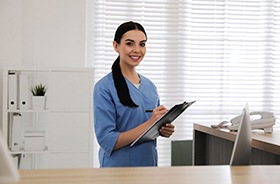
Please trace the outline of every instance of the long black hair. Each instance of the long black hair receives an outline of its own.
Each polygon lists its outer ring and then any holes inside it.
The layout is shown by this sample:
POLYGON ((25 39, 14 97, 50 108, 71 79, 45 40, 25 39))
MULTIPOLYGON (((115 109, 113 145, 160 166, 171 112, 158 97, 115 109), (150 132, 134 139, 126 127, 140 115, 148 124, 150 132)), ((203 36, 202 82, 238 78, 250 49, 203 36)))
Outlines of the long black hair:
MULTIPOLYGON (((121 103, 125 106, 134 107, 138 107, 138 105, 134 103, 132 99, 131 98, 127 84, 123 75, 121 71, 120 64, 120 57, 118 56, 112 66, 112 70, 115 87, 117 91, 118 97, 121 103)), ((125 33, 131 30, 139 30, 143 32, 147 38, 146 32, 145 31, 142 25, 136 22, 129 21, 122 24, 118 27, 115 33, 114 40, 115 41, 119 44, 122 37, 125 33)))

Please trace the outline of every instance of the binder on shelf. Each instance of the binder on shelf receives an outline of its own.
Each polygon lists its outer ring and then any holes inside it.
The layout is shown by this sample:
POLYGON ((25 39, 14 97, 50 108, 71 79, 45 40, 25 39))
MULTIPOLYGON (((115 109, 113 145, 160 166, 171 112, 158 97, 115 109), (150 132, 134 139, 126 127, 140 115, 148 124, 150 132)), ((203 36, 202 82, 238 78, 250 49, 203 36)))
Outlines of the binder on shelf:
POLYGON ((28 108, 29 103, 28 100, 28 91, 29 93, 28 85, 28 81, 29 79, 27 75, 21 75, 23 74, 19 75, 19 108, 22 110, 27 110, 28 108))
POLYGON ((45 131, 26 131, 24 137, 24 150, 27 151, 44 151, 45 149, 45 131))
POLYGON ((11 136, 10 147, 11 151, 20 151, 21 143, 21 115, 19 114, 14 114, 12 117, 11 127, 12 126, 11 132, 11 136))
POLYGON ((8 77, 8 106, 9 110, 17 110, 17 75, 15 74, 9 74, 8 77))
POLYGON ((21 154, 20 162, 19 165, 19 169, 32 169, 32 159, 33 161, 32 156, 31 154, 21 154))

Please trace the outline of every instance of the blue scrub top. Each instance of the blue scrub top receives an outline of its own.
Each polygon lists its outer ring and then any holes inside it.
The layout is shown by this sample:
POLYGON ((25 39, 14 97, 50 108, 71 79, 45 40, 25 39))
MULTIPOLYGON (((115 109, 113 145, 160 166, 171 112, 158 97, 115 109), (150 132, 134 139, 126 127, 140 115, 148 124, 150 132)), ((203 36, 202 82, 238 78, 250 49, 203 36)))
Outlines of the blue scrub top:
POLYGON ((139 75, 141 79, 139 89, 129 81, 126 80, 132 100, 140 107, 135 108, 122 105, 119 100, 113 79, 112 72, 111 72, 97 82, 94 88, 94 124, 95 132, 99 146, 100 144, 99 157, 100 167, 114 167, 137 166, 157 166, 158 157, 156 147, 156 140, 147 142, 136 146, 130 147, 129 145, 114 151, 113 148, 121 132, 124 132, 132 129, 148 120, 151 115, 152 114, 143 112, 147 109, 153 109, 160 104, 156 87, 150 80, 143 76, 139 75))

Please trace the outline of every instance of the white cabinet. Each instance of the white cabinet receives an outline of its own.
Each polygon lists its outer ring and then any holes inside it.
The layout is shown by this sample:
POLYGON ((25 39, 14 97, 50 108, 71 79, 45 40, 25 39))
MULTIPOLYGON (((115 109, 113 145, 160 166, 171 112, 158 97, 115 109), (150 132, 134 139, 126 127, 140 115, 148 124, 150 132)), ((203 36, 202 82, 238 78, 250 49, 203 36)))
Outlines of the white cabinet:
POLYGON ((4 136, 7 138, 7 143, 11 151, 12 155, 17 156, 19 163, 19 168, 25 169, 48 168, 68 168, 93 167, 93 128, 92 105, 93 75, 92 69, 86 68, 57 68, 53 69, 33 68, 5 68, 3 72, 3 115, 1 128, 4 136), (32 100, 32 95, 30 88, 35 85, 41 83, 47 86, 46 101, 45 108, 40 110, 33 109, 31 104, 32 100))

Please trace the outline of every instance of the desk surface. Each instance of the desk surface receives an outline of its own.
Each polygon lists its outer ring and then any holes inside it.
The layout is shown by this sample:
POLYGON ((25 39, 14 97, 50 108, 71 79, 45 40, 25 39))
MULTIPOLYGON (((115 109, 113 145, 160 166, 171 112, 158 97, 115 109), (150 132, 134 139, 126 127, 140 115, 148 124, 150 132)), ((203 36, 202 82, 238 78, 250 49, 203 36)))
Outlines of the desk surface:
POLYGON ((141 184, 145 183, 150 184, 182 184, 191 183, 224 184, 247 183, 245 184, 270 183, 268 184, 280 183, 280 166, 225 166, 186 166, 182 167, 159 167, 125 168, 97 168, 49 170, 20 170, 21 180, 18 184, 52 184, 56 183, 63 184, 96 184, 94 183, 103 184, 141 184))
MULTIPOLYGON (((274 128, 273 133, 269 134, 270 133, 264 133, 264 131, 260 130, 253 130, 252 133, 252 147, 256 148, 261 150, 268 151, 275 154, 280 155, 280 130, 275 130, 274 128)), ((193 126, 195 131, 196 130, 212 135, 228 140, 233 141, 235 141, 236 134, 235 132, 231 132, 227 129, 215 129, 210 127, 210 126, 198 124, 194 124, 193 126)))

